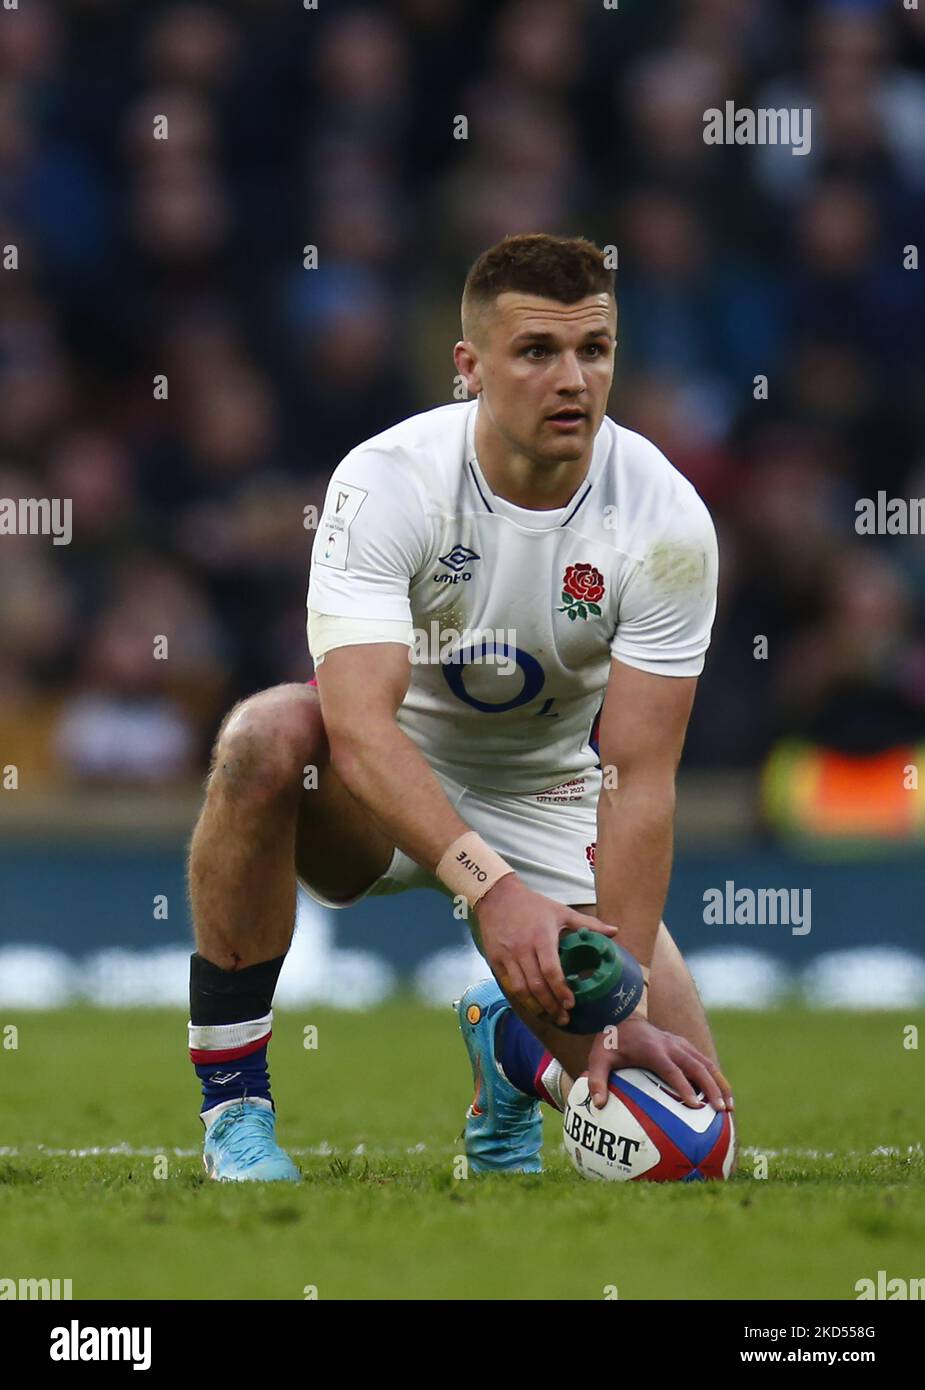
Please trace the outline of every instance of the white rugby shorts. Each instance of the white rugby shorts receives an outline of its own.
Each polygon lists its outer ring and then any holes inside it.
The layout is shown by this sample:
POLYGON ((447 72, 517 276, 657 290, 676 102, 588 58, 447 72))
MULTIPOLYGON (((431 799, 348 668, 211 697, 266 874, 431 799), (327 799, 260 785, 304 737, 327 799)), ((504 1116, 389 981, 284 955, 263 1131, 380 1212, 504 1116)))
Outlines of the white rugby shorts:
MULTIPOLYGON (((542 792, 528 795, 477 791, 434 771, 449 799, 461 818, 513 867, 529 888, 565 905, 582 906, 596 902, 594 878, 597 802, 603 774, 595 767, 590 772, 542 792)), ((452 893, 433 875, 396 847, 387 870, 363 892, 348 900, 331 901, 300 879, 309 895, 322 905, 334 908, 348 907, 367 897, 394 894, 416 888, 431 888, 452 899, 452 893)))

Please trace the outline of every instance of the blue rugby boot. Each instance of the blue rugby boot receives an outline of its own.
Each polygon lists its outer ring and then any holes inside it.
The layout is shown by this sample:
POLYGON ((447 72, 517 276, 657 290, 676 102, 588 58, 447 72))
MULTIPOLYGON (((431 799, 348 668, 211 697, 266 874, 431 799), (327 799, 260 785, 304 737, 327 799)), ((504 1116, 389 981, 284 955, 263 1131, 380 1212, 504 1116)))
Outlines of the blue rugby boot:
POLYGON ((220 1181, 301 1181, 301 1174, 287 1154, 277 1144, 275 1134, 276 1115, 270 1104, 262 1099, 243 1099, 229 1104, 208 1126, 204 1142, 203 1163, 210 1178, 220 1181))
POLYGON ((466 1155, 475 1173, 500 1172, 542 1172, 542 1121, 539 1101, 512 1086, 500 1068, 494 1050, 497 1023, 511 1006, 493 977, 469 987, 455 1006, 473 1070, 475 1094, 467 1113, 464 1134, 466 1155))

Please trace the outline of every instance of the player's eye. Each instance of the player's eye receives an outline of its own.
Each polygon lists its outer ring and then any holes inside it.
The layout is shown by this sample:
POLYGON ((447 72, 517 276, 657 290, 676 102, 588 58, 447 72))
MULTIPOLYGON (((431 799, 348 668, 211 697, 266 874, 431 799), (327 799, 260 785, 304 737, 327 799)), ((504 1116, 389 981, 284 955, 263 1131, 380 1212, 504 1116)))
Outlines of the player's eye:
POLYGON ((540 344, 534 344, 527 347, 524 354, 529 356, 532 353, 538 353, 542 355, 545 355, 547 351, 546 347, 540 344))

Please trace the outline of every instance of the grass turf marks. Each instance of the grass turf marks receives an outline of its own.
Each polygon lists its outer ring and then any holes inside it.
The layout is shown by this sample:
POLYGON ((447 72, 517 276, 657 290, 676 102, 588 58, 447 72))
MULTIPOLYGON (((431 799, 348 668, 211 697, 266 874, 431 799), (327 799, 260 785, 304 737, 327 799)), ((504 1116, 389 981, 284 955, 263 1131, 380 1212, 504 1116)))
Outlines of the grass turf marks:
POLYGON ((278 1015, 270 1054, 281 1141, 297 1154, 306 1179, 300 1186, 220 1185, 206 1180, 198 1156, 197 1083, 185 1056, 185 1018, 178 1013, 80 1010, 4 1016, 19 1027, 18 1048, 0 1055, 0 1277, 72 1278, 74 1297, 301 1298, 314 1286, 320 1298, 601 1298, 615 1284, 621 1298, 855 1298, 855 1282, 878 1272, 916 1278, 925 1246, 925 1166, 920 1053, 901 1047, 906 1014, 719 1014, 714 1021, 724 1067, 733 1082, 744 1153, 737 1176, 729 1184, 590 1184, 578 1179, 559 1148, 559 1124, 547 1113, 545 1175, 455 1179, 458 1136, 471 1089, 466 1057, 452 1013, 393 1003, 364 1015, 307 1010, 278 1015), (303 1048, 305 1025, 318 1027, 318 1049, 303 1048), (69 1153, 123 1145, 129 1152, 69 1153), (754 1178, 764 1156, 768 1178, 754 1178))

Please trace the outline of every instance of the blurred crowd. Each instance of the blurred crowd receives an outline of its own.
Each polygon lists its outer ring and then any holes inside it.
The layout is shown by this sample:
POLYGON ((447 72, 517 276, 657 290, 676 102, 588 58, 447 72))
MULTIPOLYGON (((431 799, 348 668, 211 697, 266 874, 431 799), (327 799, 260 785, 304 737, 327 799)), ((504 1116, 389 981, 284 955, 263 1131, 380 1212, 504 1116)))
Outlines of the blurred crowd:
POLYGON ((422 0, 157 2, 24 0, 0 18, 0 496, 73 498, 73 543, 0 535, 0 766, 15 762, 31 786, 71 780, 172 783, 200 774, 220 716, 234 700, 264 686, 311 675, 303 624, 312 506, 320 506, 329 472, 353 445, 411 413, 452 399, 459 298, 467 267, 481 250, 512 231, 582 234, 618 249, 619 351, 611 415, 652 438, 698 487, 718 521, 722 560, 721 610, 688 741, 689 766, 756 766, 779 738, 796 732, 851 752, 870 752, 925 736, 925 537, 857 535, 858 498, 925 496, 925 272, 907 264, 925 229, 925 12, 888 0, 562 0, 422 0), (702 113, 731 99, 740 107, 812 108, 812 151, 705 144, 702 113), (307 246, 318 247, 317 269, 302 263, 307 246), (452 138, 460 114, 469 138, 452 138))

